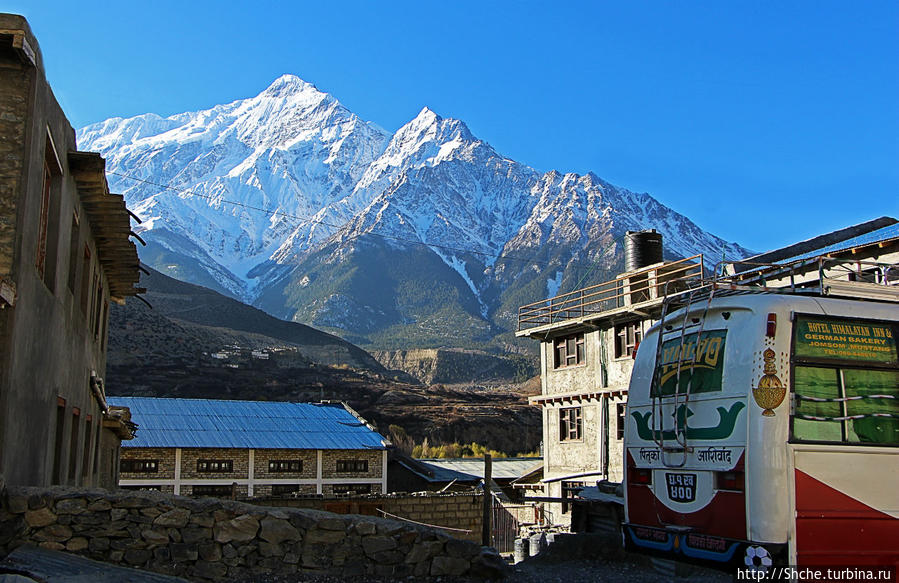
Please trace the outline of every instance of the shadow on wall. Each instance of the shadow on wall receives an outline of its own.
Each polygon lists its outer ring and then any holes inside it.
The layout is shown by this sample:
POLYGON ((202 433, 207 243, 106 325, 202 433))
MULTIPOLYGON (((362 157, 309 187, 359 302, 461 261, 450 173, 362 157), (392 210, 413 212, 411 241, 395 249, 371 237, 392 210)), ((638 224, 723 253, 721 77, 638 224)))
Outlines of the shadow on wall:
POLYGON ((84 555, 96 560, 173 575, 212 580, 268 574, 290 574, 309 570, 339 576, 469 576, 483 578, 502 578, 508 568, 495 550, 420 526, 375 517, 352 515, 337 515, 321 511, 291 508, 266 508, 243 503, 209 498, 194 499, 160 493, 46 488, 11 487, 3 494, 0 512, 0 553, 5 555, 23 543, 84 555))

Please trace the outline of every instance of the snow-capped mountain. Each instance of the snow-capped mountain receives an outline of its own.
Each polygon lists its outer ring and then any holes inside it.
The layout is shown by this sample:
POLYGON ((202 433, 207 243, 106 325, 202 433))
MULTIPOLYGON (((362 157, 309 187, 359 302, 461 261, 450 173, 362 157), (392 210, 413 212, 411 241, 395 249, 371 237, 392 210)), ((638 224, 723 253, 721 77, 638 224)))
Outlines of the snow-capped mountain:
POLYGON ((114 118, 79 131, 80 148, 98 151, 106 158, 111 188, 124 194, 129 207, 142 218, 143 260, 167 274, 229 293, 281 317, 329 328, 358 343, 455 345, 485 342, 507 329, 517 303, 532 302, 581 283, 586 272, 594 275, 589 283, 619 267, 624 231, 654 228, 664 235, 667 256, 746 256, 750 251, 701 230, 694 223, 650 197, 613 186, 594 175, 542 173, 501 155, 474 135, 462 121, 443 118, 427 108, 392 135, 348 111, 337 100, 296 77, 285 74, 258 96, 205 110, 163 118, 150 114, 128 119, 114 118))

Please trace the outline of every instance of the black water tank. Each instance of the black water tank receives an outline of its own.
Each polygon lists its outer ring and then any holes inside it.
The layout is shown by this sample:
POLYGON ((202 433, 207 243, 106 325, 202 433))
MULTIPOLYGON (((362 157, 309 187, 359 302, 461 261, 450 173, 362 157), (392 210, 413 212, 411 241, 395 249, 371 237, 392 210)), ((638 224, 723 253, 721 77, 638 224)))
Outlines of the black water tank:
POLYGON ((626 232, 624 242, 625 264, 625 271, 629 272, 663 261, 663 254, 662 235, 653 229, 634 232, 630 231, 626 232))

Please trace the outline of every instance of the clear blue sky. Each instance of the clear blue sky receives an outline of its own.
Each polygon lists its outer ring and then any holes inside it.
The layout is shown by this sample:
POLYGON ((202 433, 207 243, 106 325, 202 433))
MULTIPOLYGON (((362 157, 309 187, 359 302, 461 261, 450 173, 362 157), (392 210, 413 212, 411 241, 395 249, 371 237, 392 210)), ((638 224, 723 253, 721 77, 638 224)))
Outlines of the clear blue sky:
POLYGON ((75 127, 113 117, 153 112, 163 115, 195 110, 257 94, 279 75, 292 72, 334 96, 359 115, 393 132, 426 105, 442 115, 464 120, 475 134, 505 155, 541 170, 592 172, 617 185, 649 193, 713 233, 761 251, 883 215, 899 216, 899 1, 878 1, 548 2, 364 2, 182 1, 122 2, 7 0, 2 10, 26 15, 39 40, 54 91, 75 127))

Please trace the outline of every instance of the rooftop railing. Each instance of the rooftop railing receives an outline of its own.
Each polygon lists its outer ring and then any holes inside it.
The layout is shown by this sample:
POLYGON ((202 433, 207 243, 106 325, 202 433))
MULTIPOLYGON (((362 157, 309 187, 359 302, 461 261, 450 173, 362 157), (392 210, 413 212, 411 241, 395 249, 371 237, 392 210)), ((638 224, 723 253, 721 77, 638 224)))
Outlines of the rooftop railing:
POLYGON ((639 308, 661 302, 666 296, 684 290, 702 280, 704 272, 703 256, 699 254, 682 260, 658 264, 624 274, 612 280, 549 298, 519 307, 518 331, 575 319, 580 319, 639 308))

